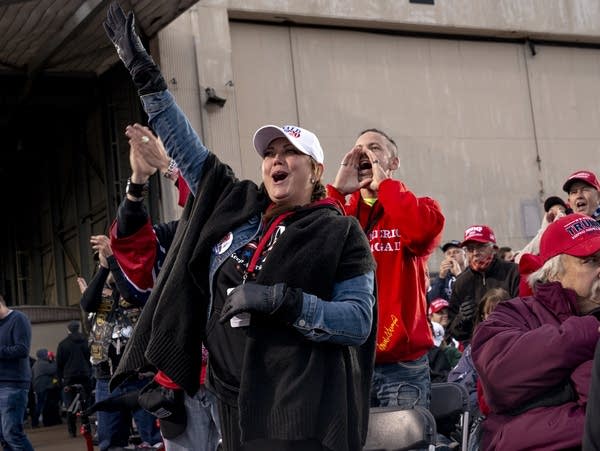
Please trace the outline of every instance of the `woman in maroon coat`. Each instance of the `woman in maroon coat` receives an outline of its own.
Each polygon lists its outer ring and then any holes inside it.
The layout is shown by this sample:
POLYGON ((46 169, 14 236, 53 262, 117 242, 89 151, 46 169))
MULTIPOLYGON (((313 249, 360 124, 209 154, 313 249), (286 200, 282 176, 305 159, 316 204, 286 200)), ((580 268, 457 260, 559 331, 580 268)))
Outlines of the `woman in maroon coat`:
POLYGON ((535 449, 565 449, 581 446, 594 350, 600 336, 600 323, 594 315, 600 296, 600 224, 586 216, 573 214, 556 221, 547 228, 541 240, 538 270, 529 277, 529 282, 534 290, 534 296, 517 298, 501 303, 485 322, 479 325, 472 342, 474 364, 478 371, 486 400, 491 410, 483 426, 482 449, 490 450, 535 449))

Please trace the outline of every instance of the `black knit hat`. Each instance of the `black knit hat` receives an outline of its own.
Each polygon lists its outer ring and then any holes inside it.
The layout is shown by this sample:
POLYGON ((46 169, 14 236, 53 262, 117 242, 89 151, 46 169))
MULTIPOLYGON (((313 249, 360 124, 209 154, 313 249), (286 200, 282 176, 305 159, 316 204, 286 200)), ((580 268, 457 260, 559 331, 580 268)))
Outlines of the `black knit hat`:
POLYGON ((564 200, 559 197, 555 196, 549 196, 544 202, 544 208, 545 212, 548 212, 552 207, 556 205, 560 205, 564 207, 566 210, 567 206, 564 200))

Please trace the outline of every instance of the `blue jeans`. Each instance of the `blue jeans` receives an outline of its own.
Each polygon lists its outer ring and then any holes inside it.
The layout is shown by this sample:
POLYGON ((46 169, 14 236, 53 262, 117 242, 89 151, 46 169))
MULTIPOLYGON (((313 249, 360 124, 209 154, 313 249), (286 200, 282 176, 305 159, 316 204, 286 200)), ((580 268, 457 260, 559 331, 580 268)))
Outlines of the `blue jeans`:
POLYGON ((420 358, 409 362, 402 362, 386 364, 379 364, 375 365, 374 370, 371 397, 371 406, 376 407, 397 406, 401 408, 413 408, 416 404, 425 408, 429 408, 431 387, 429 363, 427 353, 420 358))
POLYGON ((19 388, 4 386, 0 386, 0 442, 6 451, 21 450, 33 451, 33 448, 24 431, 23 426, 24 416, 28 400, 28 394, 29 390, 25 388, 19 388))
POLYGON ((187 425, 185 431, 179 436, 170 440, 164 439, 165 447, 167 451, 185 451, 189 450, 202 451, 215 451, 221 438, 219 416, 217 408, 217 400, 213 394, 202 386, 192 398, 185 394, 185 403, 187 418, 187 425))
POLYGON ((35 414, 35 418, 34 419, 32 415, 32 425, 35 426, 39 425, 39 419, 43 412, 44 407, 46 402, 47 395, 47 391, 42 391, 44 392, 36 392, 36 406, 34 416, 35 414))
MULTIPOLYGON (((141 440, 152 445, 161 442, 160 432, 156 424, 155 417, 141 408, 132 412, 123 411, 117 412, 111 412, 97 411, 99 449, 105 451, 110 447, 123 447, 127 446, 130 433, 131 419, 134 418, 141 440)), ((109 392, 109 379, 98 379, 96 383, 96 402, 135 390, 140 389, 146 385, 150 380, 142 380, 123 384, 116 388, 113 392, 109 392)))

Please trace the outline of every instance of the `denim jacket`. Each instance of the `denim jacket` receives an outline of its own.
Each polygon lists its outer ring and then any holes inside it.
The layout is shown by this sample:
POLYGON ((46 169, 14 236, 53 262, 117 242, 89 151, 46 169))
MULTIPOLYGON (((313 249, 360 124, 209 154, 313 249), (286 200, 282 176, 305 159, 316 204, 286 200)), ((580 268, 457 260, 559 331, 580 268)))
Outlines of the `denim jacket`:
MULTIPOLYGON (((303 293, 303 305, 301 314, 294 323, 294 327, 308 339, 345 345, 360 345, 368 338, 373 320, 374 294, 374 272, 370 272, 335 284, 332 297, 328 302, 308 293, 303 293)), ((162 139, 169 156, 175 160, 192 193, 195 194, 209 150, 204 145, 182 111, 178 108, 169 90, 142 96, 144 108, 149 117, 149 124, 162 139)), ((214 276, 222 264, 237 250, 243 247, 261 232, 261 218, 257 216, 232 231, 233 240, 227 251, 219 254, 214 250, 211 256, 209 273, 210 289, 212 294, 214 276)))

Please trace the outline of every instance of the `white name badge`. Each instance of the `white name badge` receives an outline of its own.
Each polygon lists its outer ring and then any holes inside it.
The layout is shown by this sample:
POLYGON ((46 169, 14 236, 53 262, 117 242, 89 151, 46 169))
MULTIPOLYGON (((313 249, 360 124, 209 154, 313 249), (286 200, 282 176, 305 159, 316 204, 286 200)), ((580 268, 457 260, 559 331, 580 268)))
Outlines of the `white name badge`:
MULTIPOLYGON (((232 328, 245 327, 249 325, 251 317, 250 313, 246 312, 242 312, 230 318, 230 325, 232 328)), ((229 295, 235 288, 227 288, 226 293, 229 297, 229 295)))

